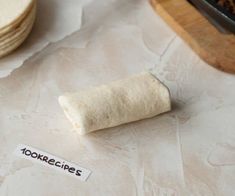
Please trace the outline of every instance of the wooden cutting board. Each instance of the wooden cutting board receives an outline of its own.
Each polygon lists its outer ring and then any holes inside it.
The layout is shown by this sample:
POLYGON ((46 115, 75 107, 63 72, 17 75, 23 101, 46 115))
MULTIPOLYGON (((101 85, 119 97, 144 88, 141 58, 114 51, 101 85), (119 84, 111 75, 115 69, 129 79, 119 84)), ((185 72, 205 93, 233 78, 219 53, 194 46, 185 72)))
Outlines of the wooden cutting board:
POLYGON ((150 0, 152 5, 159 15, 180 35, 191 47, 198 55, 208 63, 213 66, 221 70, 232 73, 235 73, 235 36, 232 34, 228 34, 222 33, 215 27, 195 8, 186 0, 150 0))

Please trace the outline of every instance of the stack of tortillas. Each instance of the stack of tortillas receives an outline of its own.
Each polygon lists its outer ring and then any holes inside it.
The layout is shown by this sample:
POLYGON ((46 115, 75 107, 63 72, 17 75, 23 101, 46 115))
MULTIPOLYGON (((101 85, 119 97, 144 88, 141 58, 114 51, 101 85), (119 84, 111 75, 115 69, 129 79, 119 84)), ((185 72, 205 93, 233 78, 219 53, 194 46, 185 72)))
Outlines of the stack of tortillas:
POLYGON ((8 54, 22 44, 29 34, 31 30, 35 20, 36 10, 36 0, 0 0, 0 58, 8 54))

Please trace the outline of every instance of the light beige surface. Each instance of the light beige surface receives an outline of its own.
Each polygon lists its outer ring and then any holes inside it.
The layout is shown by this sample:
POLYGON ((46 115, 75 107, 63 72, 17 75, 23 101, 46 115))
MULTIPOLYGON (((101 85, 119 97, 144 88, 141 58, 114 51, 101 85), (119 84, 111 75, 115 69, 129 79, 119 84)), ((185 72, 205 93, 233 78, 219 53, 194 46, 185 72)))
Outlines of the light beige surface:
MULTIPOLYGON (((204 63, 154 12, 145 0, 99 0, 88 4, 83 10, 83 24, 81 30, 60 41, 52 44, 26 60, 23 66, 13 72, 7 77, 0 79, 0 196, 85 196, 176 196, 228 196, 235 195, 235 119, 235 76, 220 72, 204 63), (170 88, 173 101, 173 111, 150 119, 128 124, 102 131, 92 133, 82 137, 72 130, 57 101, 57 97, 66 91, 84 90, 88 86, 96 86, 114 81, 148 69, 153 73, 170 88), (13 151, 19 143, 24 143, 51 153, 89 169, 93 172, 90 177, 85 183, 47 168, 14 156, 13 151)), ((75 9, 78 1, 56 1, 40 0, 46 5, 50 4, 51 9, 59 9, 58 2, 62 2, 63 6, 68 5, 75 9)), ((63 11, 53 10, 61 20, 63 11)), ((31 37, 31 45, 37 43, 37 37, 31 37)), ((46 30, 46 34, 52 36, 53 28, 46 30)), ((39 24, 35 27, 40 31, 39 24)))
POLYGON ((97 87, 92 87, 80 92, 68 93, 59 97, 59 102, 68 118, 80 135, 84 135, 93 131, 112 127, 131 122, 153 117, 164 112, 170 111, 171 107, 170 96, 168 89, 156 78, 148 72, 144 72, 118 81, 114 81, 109 84, 104 84, 97 87))

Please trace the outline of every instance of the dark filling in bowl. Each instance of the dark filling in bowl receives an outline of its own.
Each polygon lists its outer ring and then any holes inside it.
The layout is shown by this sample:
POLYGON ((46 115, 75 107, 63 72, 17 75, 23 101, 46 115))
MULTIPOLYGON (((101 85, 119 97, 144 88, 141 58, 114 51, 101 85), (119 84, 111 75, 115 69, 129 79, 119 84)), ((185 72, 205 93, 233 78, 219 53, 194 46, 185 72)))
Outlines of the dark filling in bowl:
POLYGON ((217 4, 225 9, 231 13, 235 15, 235 0, 214 0, 217 4))

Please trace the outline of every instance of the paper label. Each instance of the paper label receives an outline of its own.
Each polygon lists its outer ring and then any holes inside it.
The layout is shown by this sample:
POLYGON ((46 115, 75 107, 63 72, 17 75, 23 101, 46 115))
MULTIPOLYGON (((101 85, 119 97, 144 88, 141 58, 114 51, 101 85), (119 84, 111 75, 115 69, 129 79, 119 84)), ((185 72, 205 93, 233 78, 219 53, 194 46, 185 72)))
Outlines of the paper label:
POLYGON ((23 158, 36 162, 40 164, 64 173, 70 176, 72 176, 80 180, 85 181, 86 181, 89 176, 92 172, 88 170, 75 164, 62 159, 48 153, 23 144, 21 144, 15 149, 15 154, 20 157, 23 158))

